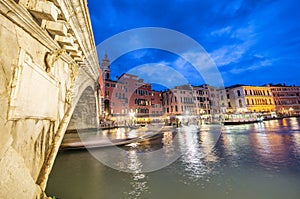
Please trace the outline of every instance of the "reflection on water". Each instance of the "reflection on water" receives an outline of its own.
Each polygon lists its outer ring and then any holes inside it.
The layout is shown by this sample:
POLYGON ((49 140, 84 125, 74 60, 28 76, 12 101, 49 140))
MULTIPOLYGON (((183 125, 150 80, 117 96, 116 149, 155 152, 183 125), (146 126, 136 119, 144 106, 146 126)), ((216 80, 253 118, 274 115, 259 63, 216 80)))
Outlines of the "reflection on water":
POLYGON ((127 197, 125 198, 140 198, 142 193, 144 193, 148 191, 147 178, 146 174, 141 173, 142 167, 142 165, 138 158, 137 153, 135 150, 130 150, 129 153, 129 163, 128 165, 129 169, 135 171, 132 175, 131 178, 130 182, 131 188, 128 192, 126 192, 127 197))
POLYGON ((212 168, 204 163, 214 163, 217 159, 213 150, 214 147, 220 135, 218 132, 213 132, 209 127, 211 126, 202 126, 199 130, 194 127, 191 127, 195 129, 190 129, 179 133, 180 147, 182 152, 182 156, 180 160, 180 163, 183 168, 181 172, 182 175, 188 178, 188 180, 183 180, 183 183, 188 184, 196 181, 200 179, 210 172, 212 168))
MULTIPOLYGON (((243 198, 248 199, 259 198, 263 199, 268 198, 280 199, 285 198, 298 199, 300 194, 300 134, 299 119, 295 118, 267 121, 262 123, 232 126, 223 126, 222 133, 220 137, 213 127, 208 125, 198 128, 194 126, 178 129, 177 133, 166 131, 156 140, 149 141, 133 147, 125 147, 128 152, 128 165, 123 165, 136 172, 130 174, 117 171, 107 167, 95 159, 86 151, 65 151, 59 153, 48 183, 47 193, 64 199, 85 198, 91 199, 98 198, 206 198, 223 198, 238 199, 243 198), (163 148, 165 154, 171 154, 178 147, 182 155, 177 161, 167 167, 155 172, 147 173, 142 172, 142 165, 138 155, 141 151, 158 149, 163 148)), ((115 135, 122 138, 123 133, 120 129, 115 135)), ((97 149, 104 151, 108 149, 97 149)))

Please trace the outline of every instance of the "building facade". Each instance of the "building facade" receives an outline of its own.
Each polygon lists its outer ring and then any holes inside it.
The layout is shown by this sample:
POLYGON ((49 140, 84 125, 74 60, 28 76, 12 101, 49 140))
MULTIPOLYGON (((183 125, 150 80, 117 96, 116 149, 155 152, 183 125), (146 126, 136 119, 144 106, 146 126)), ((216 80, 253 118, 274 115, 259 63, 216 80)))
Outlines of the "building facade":
POLYGON ((191 115, 206 119, 212 122, 220 120, 225 113, 232 114, 255 113, 266 114, 275 114, 275 112, 286 115, 300 114, 300 87, 292 86, 275 85, 261 86, 237 85, 225 88, 217 88, 206 84, 198 86, 184 85, 175 87, 163 92, 152 91, 150 84, 147 84, 136 76, 128 74, 124 74, 115 81, 110 79, 109 61, 106 55, 102 61, 102 66, 104 75, 104 79, 106 79, 105 104, 104 108, 108 114, 123 114, 124 116, 130 112, 134 112, 137 117, 147 118, 158 116, 158 117, 181 116, 191 115))
POLYGON ((228 101, 227 97, 227 93, 225 88, 221 88, 217 91, 219 92, 219 97, 220 113, 222 114, 226 114, 227 110, 228 101))
POLYGON ((129 74, 123 74, 115 80, 111 80, 110 69, 110 62, 106 54, 103 59, 101 65, 103 72, 103 76, 105 88, 104 97, 104 119, 110 119, 122 124, 128 124, 128 118, 134 119, 136 123, 140 123, 149 122, 153 119, 163 115, 162 98, 161 92, 153 91, 151 84, 145 83, 143 79, 139 79, 139 77, 135 75, 129 74))
POLYGON ((209 95, 209 91, 207 87, 203 86, 193 86, 193 91, 195 107, 195 114, 199 116, 206 115, 210 114, 211 113, 210 104, 209 95))
POLYGON ((164 114, 164 109, 162 103, 162 97, 163 95, 161 91, 156 91, 152 90, 151 93, 151 107, 149 113, 150 111, 150 118, 152 118, 156 123, 156 121, 159 122, 163 116, 164 114))
POLYGON ((238 85, 226 88, 227 100, 227 112, 230 113, 250 113, 248 112, 257 113, 270 113, 275 111, 275 105, 273 96, 270 88, 269 87, 257 86, 251 86, 238 85))
POLYGON ((196 107, 194 101, 193 89, 191 85, 184 85, 182 86, 177 86, 167 91, 163 92, 163 101, 164 111, 167 116, 184 115, 195 115, 196 107))
POLYGON ((296 86, 288 86, 279 84, 277 85, 267 85, 271 90, 276 108, 276 112, 281 115, 299 115, 300 113, 300 87, 296 86))

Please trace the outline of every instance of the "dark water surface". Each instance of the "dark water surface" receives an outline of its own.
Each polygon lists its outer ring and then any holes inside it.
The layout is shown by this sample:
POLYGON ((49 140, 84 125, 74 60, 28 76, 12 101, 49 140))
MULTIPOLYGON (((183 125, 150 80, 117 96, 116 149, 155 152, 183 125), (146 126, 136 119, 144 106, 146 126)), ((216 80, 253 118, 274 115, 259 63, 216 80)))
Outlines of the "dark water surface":
MULTIPOLYGON (((222 127, 222 133, 216 144, 203 139, 206 132, 202 130, 191 132, 178 132, 173 141, 179 143, 182 156, 172 164, 160 170, 148 173, 124 173, 105 166, 96 159, 86 150, 74 151, 61 151, 58 155, 52 172, 50 176, 46 191, 48 195, 55 196, 60 199, 95 199, 102 198, 107 199, 130 198, 169 199, 167 198, 182 199, 202 198, 249 199, 300 199, 300 118, 289 118, 281 120, 266 121, 262 123, 222 127), (202 156, 207 144, 207 155, 202 156)), ((154 147, 161 143, 172 145, 172 140, 167 140, 171 132, 165 132, 161 141, 148 146, 154 147)), ((133 148, 133 151, 141 149, 133 148)))

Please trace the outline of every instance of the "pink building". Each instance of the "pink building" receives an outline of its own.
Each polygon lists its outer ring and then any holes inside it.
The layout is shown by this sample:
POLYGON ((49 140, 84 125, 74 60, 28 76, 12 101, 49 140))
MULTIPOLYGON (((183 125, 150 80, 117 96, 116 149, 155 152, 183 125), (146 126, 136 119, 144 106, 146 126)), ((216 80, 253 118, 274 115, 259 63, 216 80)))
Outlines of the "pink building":
POLYGON ((299 115, 300 113, 300 87, 296 86, 288 86, 284 85, 279 84, 275 85, 267 85, 271 90, 274 100, 277 114, 288 115, 299 115))
POLYGON ((105 118, 115 120, 118 122, 123 122, 129 119, 134 119, 136 123, 150 122, 152 118, 163 115, 162 98, 161 92, 156 91, 152 91, 151 84, 145 83, 143 79, 139 79, 138 76, 130 74, 123 74, 115 80, 111 80, 110 71, 110 63, 106 55, 102 60, 102 65, 105 89, 104 96, 104 112, 105 118))
POLYGON ((185 85, 181 86, 177 86, 163 93, 163 102, 164 110, 167 116, 182 115, 194 115, 195 113, 195 105, 193 97, 193 91, 191 86, 189 85, 185 85))

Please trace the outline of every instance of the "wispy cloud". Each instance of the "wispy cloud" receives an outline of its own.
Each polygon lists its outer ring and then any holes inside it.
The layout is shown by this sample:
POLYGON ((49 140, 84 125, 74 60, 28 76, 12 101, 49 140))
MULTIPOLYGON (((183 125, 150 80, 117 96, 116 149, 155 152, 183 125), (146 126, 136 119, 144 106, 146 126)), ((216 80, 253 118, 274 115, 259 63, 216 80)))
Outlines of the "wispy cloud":
POLYGON ((227 65, 238 62, 243 56, 249 48, 249 44, 247 43, 241 43, 243 44, 230 45, 224 46, 212 52, 211 55, 212 58, 218 67, 226 66, 227 65))
POLYGON ((191 83, 197 85, 204 83, 207 83, 216 86, 223 86, 223 81, 219 71, 213 60, 212 60, 210 56, 207 52, 203 50, 204 51, 198 52, 199 51, 196 52, 192 51, 184 53, 172 63, 173 67, 178 71, 188 77, 191 83))
POLYGON ((239 66, 241 67, 231 69, 229 72, 234 74, 238 74, 250 71, 258 70, 265 67, 272 66, 273 60, 267 59, 263 59, 265 60, 261 60, 256 63, 249 66, 239 66))
POLYGON ((219 37, 225 35, 230 34, 230 33, 232 29, 232 27, 230 26, 226 26, 226 27, 213 31, 209 34, 212 36, 217 36, 219 37))
POLYGON ((211 35, 222 37, 223 39, 232 40, 234 41, 233 44, 228 45, 224 45, 217 49, 213 50, 210 54, 212 58, 215 62, 218 67, 220 67, 232 64, 232 63, 236 63, 240 61, 251 47, 251 46, 255 44, 254 33, 254 29, 253 25, 249 25, 246 27, 242 27, 234 29, 234 28, 230 26, 211 32, 211 35))
POLYGON ((144 79, 145 82, 154 84, 161 85, 167 88, 172 88, 178 85, 183 85, 189 83, 185 76, 178 71, 173 68, 171 64, 171 63, 164 62, 160 62, 158 63, 150 63, 137 66, 128 71, 129 74, 133 74, 138 76, 140 78, 144 79))
MULTIPOLYGON (((89 0, 89 5, 96 43, 99 43, 111 36, 129 29, 145 27, 162 27, 172 29, 184 33, 198 42, 206 49, 217 66, 224 76, 227 85, 241 81, 245 83, 262 79, 269 81, 279 80, 288 82, 291 78, 294 83, 300 84, 299 74, 300 50, 299 36, 300 24, 296 22, 299 17, 299 1, 247 0, 234 0, 229 2, 224 0, 209 0, 174 1, 170 0, 160 1, 156 0, 148 1, 122 1, 102 0, 100 6, 98 0, 89 0), (281 68, 285 66, 289 74, 281 75, 281 68), (250 79, 240 77, 245 71, 250 79), (268 70, 272 65, 272 71, 268 70)), ((187 52, 183 59, 171 58, 165 58, 165 54, 161 55, 153 54, 153 58, 147 58, 148 54, 138 53, 124 62, 118 62, 123 67, 118 67, 118 74, 128 71, 131 67, 142 64, 166 62, 176 70, 192 81, 200 82, 201 78, 193 65, 199 65, 205 70, 205 58, 197 53, 187 52), (193 60, 191 64, 185 62, 187 58, 193 60)), ((119 49, 122 45, 118 43, 113 46, 119 49)), ((134 45, 140 41, 130 40, 134 45)), ((152 38, 146 37, 143 42, 152 38)))

